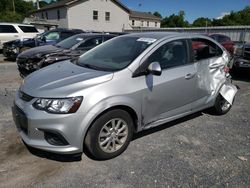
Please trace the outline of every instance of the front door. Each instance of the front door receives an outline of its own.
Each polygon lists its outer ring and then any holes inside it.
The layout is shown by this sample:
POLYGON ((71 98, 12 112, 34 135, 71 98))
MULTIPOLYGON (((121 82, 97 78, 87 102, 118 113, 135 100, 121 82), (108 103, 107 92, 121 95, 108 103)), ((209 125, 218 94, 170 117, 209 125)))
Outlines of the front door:
POLYGON ((159 62, 162 69, 162 73, 159 77, 151 74, 141 78, 145 80, 145 88, 142 95, 142 122, 144 126, 146 126, 159 120, 163 120, 169 118, 182 114, 191 110, 191 104, 196 98, 195 86, 197 77, 196 76, 196 70, 194 64, 190 63, 188 53, 188 48, 187 41, 183 39, 179 40, 176 40, 166 43, 161 46, 150 55, 145 62, 149 64, 153 62, 159 62))

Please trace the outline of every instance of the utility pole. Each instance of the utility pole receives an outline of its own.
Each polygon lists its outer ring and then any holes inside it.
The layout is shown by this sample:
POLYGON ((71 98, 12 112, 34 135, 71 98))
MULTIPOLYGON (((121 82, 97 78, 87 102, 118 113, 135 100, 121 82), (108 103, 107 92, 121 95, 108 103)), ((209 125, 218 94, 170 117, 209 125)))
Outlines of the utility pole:
POLYGON ((13 10, 14 14, 15 12, 15 4, 14 0, 12 0, 13 10))
POLYGON ((208 26, 208 20, 206 18, 206 33, 208 34, 207 28, 208 26))
POLYGON ((39 2, 39 0, 36 0, 37 9, 40 9, 39 2))

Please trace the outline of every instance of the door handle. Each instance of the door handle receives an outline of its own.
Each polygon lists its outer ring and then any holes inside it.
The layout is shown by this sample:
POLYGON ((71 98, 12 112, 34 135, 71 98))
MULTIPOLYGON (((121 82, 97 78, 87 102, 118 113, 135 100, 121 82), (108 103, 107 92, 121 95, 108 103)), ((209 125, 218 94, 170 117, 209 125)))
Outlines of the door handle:
POLYGON ((188 73, 185 77, 185 79, 188 79, 186 80, 191 79, 195 76, 195 74, 188 73))

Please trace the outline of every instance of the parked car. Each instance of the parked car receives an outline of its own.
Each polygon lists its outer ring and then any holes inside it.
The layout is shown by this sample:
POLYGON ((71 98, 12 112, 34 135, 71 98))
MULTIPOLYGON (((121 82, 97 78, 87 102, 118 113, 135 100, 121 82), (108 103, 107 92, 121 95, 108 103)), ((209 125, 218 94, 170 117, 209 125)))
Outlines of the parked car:
POLYGON ((233 65, 233 69, 236 70, 243 69, 247 70, 248 68, 250 71, 250 44, 248 43, 247 43, 242 46, 241 50, 237 51, 235 55, 236 57, 235 56, 235 61, 233 65))
POLYGON ((231 57, 233 57, 234 56, 235 46, 234 42, 231 39, 231 38, 225 35, 219 34, 213 34, 209 35, 209 36, 218 42, 230 53, 231 57))
POLYGON ((117 35, 105 34, 98 34, 84 33, 82 34, 78 34, 68 38, 60 42, 55 45, 49 45, 37 47, 27 50, 23 52, 18 56, 17 61, 18 69, 22 78, 33 72, 41 68, 62 60, 77 58, 82 54, 100 44, 116 36, 117 35))
POLYGON ((134 132, 142 131, 207 108, 212 108, 215 114, 226 114, 231 108, 237 89, 231 82, 224 68, 229 59, 228 54, 220 44, 205 36, 180 33, 151 32, 153 33, 136 33, 116 37, 85 53, 77 60, 72 62, 68 60, 41 69, 26 77, 16 94, 13 109, 13 116, 20 136, 28 146, 52 152, 64 154, 72 154, 82 152, 85 147, 95 159, 108 159, 118 156, 127 148, 134 132), (199 47, 195 45, 196 49, 192 48, 192 43, 203 43, 199 47))
POLYGON ((19 39, 20 40, 24 40, 26 39, 35 37, 38 33, 39 34, 38 30, 32 25, 23 24, 5 23, 0 23, 0 49, 1 51, 3 47, 3 43, 10 41, 19 39))
POLYGON ((33 38, 25 40, 15 40, 7 42, 3 44, 3 52, 4 56, 10 59, 15 60, 18 54, 28 49, 38 46, 49 45, 49 44, 52 45, 57 43, 63 40, 76 34, 82 33, 84 31, 77 29, 64 29, 60 28, 58 29, 54 29, 40 34, 33 38))

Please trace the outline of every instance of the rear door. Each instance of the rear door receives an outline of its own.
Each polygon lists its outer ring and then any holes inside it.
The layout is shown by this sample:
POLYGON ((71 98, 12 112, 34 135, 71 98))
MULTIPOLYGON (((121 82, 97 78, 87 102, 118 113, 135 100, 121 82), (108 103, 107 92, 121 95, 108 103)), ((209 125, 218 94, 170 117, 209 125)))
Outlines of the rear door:
POLYGON ((186 39, 180 39, 179 40, 175 40, 166 43, 157 48, 145 61, 148 65, 153 62, 159 62, 161 66, 162 70, 162 74, 159 76, 152 75, 150 74, 141 78, 146 80, 141 82, 145 83, 142 99, 142 104, 143 124, 145 125, 153 123, 157 121, 162 120, 183 114, 191 110, 192 103, 196 98, 195 90, 196 78, 196 70, 194 64, 190 63, 187 41, 186 39))
POLYGON ((212 100, 217 88, 219 83, 221 83, 221 80, 225 79, 223 72, 223 68, 227 60, 223 56, 223 52, 221 48, 216 44, 210 40, 203 38, 192 38, 190 42, 192 50, 191 54, 192 54, 193 63, 197 72, 197 81, 195 89, 196 93, 196 101, 193 106, 194 109, 203 108, 206 104, 208 105, 212 100))
POLYGON ((18 25, 18 28, 23 32, 19 35, 21 35, 20 38, 26 39, 33 38, 38 34, 39 34, 38 30, 33 26, 18 25))
POLYGON ((13 25, 9 25, 8 24, 4 25, 0 25, 0 49, 2 45, 2 44, 9 41, 18 39, 19 38, 19 34, 15 27, 13 25))

